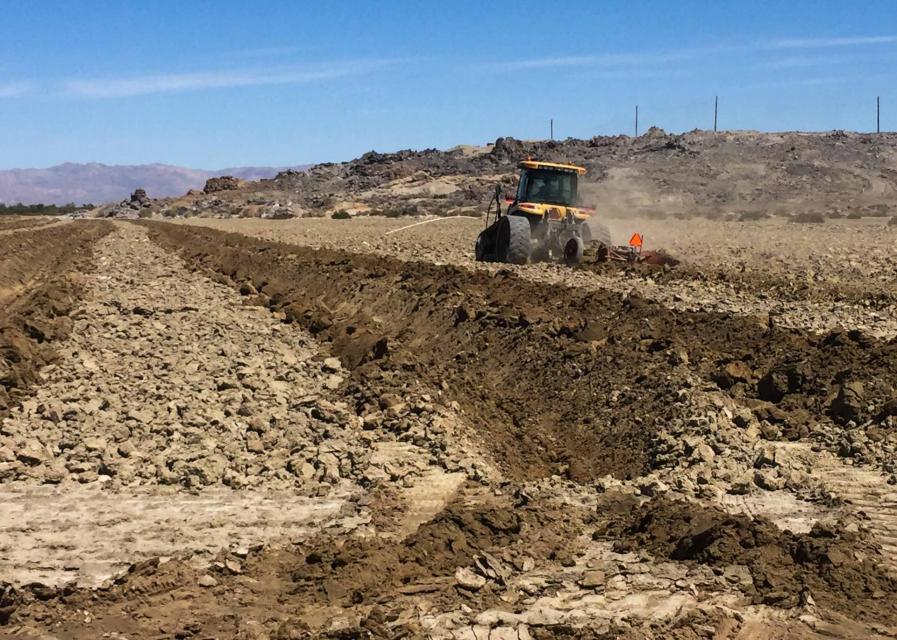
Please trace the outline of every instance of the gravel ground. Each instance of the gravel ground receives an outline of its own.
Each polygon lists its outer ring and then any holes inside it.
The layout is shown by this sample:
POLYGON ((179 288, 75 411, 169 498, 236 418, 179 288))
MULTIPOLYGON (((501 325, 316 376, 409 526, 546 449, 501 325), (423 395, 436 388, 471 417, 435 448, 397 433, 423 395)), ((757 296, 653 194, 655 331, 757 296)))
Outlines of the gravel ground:
POLYGON ((96 244, 65 339, 51 341, 56 357, 0 424, 0 620, 13 637, 470 638, 622 637, 626 638, 897 637, 897 538, 892 459, 897 445, 888 379, 869 379, 892 361, 892 345, 856 334, 819 338, 815 334, 837 326, 888 338, 894 332, 891 239, 876 220, 824 224, 640 221, 633 224, 686 263, 673 271, 536 265, 512 269, 472 263, 469 252, 479 221, 443 220, 393 232, 417 221, 361 218, 350 220, 190 220, 186 226, 119 224, 96 244), (214 233, 196 225, 285 242, 282 246, 214 233), (317 252, 306 247, 330 247, 362 254, 317 252), (769 353, 743 353, 750 345, 765 345, 769 353), (760 388, 785 397, 762 400, 760 388))
POLYGON ((426 453, 410 445, 396 451, 393 435, 362 428, 362 421, 336 393, 345 375, 339 361, 321 350, 309 334, 282 323, 265 310, 245 304, 237 292, 188 271, 180 260, 148 241, 144 229, 121 224, 94 248, 97 271, 87 276, 83 301, 73 316, 70 339, 57 349, 57 361, 41 370, 36 392, 4 418, 0 427, 0 522, 0 569, 7 580, 21 584, 36 580, 53 586, 74 579, 89 585, 100 584, 138 558, 185 553, 207 558, 219 549, 301 537, 309 524, 333 518, 350 495, 385 478, 405 479, 408 486, 427 468, 426 453))
POLYGON ((70 342, 60 352, 61 362, 44 368, 38 392, 4 420, 3 480, 49 483, 102 481, 112 488, 157 485, 252 487, 262 489, 299 488, 310 494, 353 475, 363 462, 363 451, 348 444, 354 438, 345 408, 326 404, 321 391, 338 388, 342 380, 340 363, 315 359, 319 351, 309 336, 289 329, 258 308, 244 306, 231 290, 186 272, 176 259, 149 242, 138 228, 122 227, 97 247, 99 274, 91 280, 89 298, 76 315, 70 342), (327 431, 331 436, 323 444, 317 434, 327 431), (298 450, 309 457, 291 457, 298 450))

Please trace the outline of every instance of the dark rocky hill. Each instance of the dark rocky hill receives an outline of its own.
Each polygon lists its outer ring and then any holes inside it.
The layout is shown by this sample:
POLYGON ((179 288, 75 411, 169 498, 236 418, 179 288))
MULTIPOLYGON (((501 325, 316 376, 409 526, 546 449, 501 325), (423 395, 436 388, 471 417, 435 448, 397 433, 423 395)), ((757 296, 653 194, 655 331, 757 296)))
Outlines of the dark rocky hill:
POLYGON ((322 164, 303 172, 283 171, 272 179, 245 183, 239 189, 180 198, 162 207, 167 215, 261 216, 326 215, 342 209, 354 214, 469 214, 482 211, 497 181, 509 192, 514 190, 516 162, 527 157, 581 164, 589 168, 583 189, 589 202, 608 215, 683 215, 756 217, 765 215, 812 216, 886 216, 897 210, 897 133, 865 134, 838 131, 818 133, 711 132, 698 130, 682 134, 668 134, 654 127, 641 136, 596 137, 588 140, 524 141, 504 137, 484 147, 459 147, 446 151, 431 150, 385 153, 370 152, 350 162, 322 164))

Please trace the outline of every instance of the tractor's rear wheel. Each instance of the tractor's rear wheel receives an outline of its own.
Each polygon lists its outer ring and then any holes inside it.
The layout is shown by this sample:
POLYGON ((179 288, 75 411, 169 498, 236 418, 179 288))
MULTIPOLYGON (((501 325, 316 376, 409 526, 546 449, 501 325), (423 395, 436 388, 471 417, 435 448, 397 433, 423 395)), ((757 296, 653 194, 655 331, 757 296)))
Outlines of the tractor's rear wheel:
POLYGON ((582 238, 578 236, 571 236, 566 242, 563 249, 564 253, 564 260, 566 264, 578 264, 582 261, 584 250, 584 243, 582 238))
POLYGON ((486 240, 482 231, 477 237, 475 245, 475 260, 479 262, 486 260, 486 240))
POLYGON ((499 225, 497 243, 498 261, 516 264, 526 264, 529 260, 531 248, 531 235, 530 222, 523 216, 509 215, 502 218, 499 225))

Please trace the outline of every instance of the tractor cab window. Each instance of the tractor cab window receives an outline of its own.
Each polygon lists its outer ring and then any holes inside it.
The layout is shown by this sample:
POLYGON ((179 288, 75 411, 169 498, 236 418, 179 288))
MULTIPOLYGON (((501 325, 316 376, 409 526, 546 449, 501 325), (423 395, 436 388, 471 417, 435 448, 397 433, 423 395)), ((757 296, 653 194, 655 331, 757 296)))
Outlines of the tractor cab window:
POLYGON ((555 171, 539 169, 532 169, 525 172, 521 179, 518 194, 518 201, 566 205, 576 205, 577 183, 577 174, 571 172, 555 171))

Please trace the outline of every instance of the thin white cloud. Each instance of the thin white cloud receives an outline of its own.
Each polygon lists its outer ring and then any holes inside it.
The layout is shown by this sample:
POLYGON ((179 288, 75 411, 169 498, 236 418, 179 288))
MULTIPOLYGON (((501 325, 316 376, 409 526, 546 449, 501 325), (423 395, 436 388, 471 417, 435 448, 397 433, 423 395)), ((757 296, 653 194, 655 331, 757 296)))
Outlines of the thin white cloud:
POLYGON ((31 92, 34 88, 32 84, 28 83, 19 82, 17 83, 0 83, 0 98, 14 98, 23 96, 31 92))
POLYGON ((289 46, 278 46, 255 48, 238 50, 230 52, 230 55, 241 57, 274 57, 291 55, 309 49, 306 47, 295 45, 289 46))
POLYGON ((642 66, 663 64, 671 62, 688 60, 695 57, 696 52, 683 50, 670 52, 644 53, 615 53, 579 56, 564 56, 528 59, 486 64, 484 68, 495 71, 510 71, 559 67, 593 67, 597 68, 642 66))
POLYGON ((693 75, 690 71, 682 70, 635 68, 626 68, 622 69, 612 69, 586 70, 576 75, 585 80, 605 80, 609 81, 620 80, 632 80, 656 78, 680 78, 693 75))
MULTIPOLYGON (((524 59, 482 64, 480 68, 490 71, 518 71, 522 70, 567 67, 622 68, 660 66, 672 63, 691 61, 716 55, 732 55, 783 50, 818 49, 862 46, 897 43, 897 35, 876 35, 872 36, 803 38, 787 38, 740 44, 731 44, 676 50, 649 52, 610 53, 590 55, 558 56, 524 59)), ((774 66, 791 67, 810 66, 819 60, 811 62, 809 58, 792 57, 774 66)))
POLYGON ((315 67, 284 67, 276 69, 231 71, 206 71, 153 75, 106 79, 72 79, 65 82, 65 92, 72 96, 88 98, 120 98, 154 94, 271 85, 299 84, 333 79, 366 73, 391 62, 367 60, 341 63, 315 67))
POLYGON ((758 65, 763 68, 782 69, 788 69, 803 68, 843 62, 843 57, 838 58, 818 56, 792 56, 774 60, 758 65))
POLYGON ((845 47, 897 43, 897 35, 877 35, 875 36, 839 37, 809 38, 797 38, 776 40, 772 44, 772 48, 789 49, 812 48, 822 48, 845 47))
POLYGON ((780 86, 815 86, 837 84, 841 84, 855 79, 854 77, 846 76, 827 76, 825 77, 816 77, 796 79, 782 82, 780 86))

